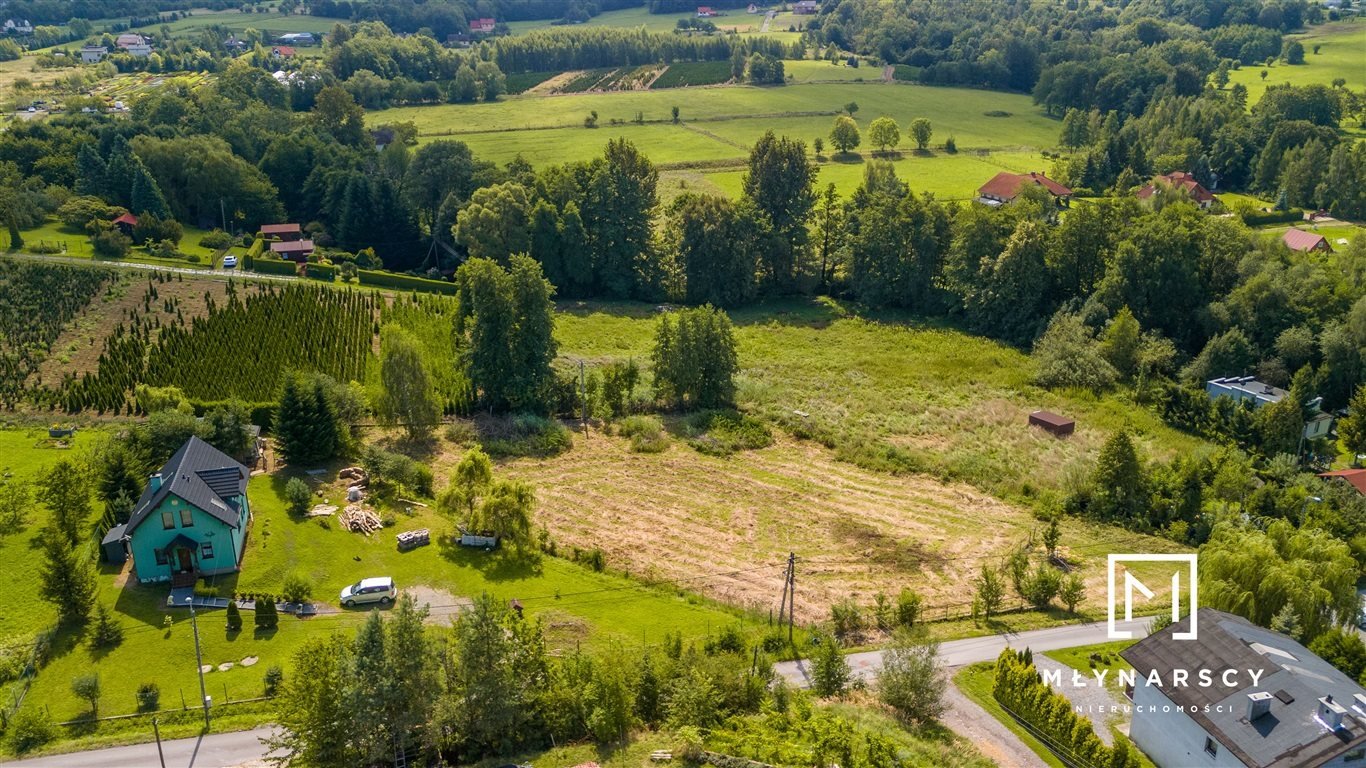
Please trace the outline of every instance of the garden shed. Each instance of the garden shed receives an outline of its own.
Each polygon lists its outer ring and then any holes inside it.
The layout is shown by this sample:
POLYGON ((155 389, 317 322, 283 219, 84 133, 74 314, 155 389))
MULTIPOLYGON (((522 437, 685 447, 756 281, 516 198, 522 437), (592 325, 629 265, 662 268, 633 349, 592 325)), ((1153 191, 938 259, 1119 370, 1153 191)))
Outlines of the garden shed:
POLYGON ((1039 427, 1059 437, 1064 437, 1072 434, 1075 429, 1075 421, 1051 412, 1043 410, 1038 410, 1029 415, 1029 425, 1039 427))

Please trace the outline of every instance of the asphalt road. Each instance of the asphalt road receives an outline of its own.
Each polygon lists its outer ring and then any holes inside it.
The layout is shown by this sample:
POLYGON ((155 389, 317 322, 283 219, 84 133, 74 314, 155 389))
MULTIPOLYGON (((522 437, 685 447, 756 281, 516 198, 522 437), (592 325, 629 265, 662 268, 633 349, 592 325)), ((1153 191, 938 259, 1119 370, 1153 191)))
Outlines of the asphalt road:
MULTIPOLYGON (((270 726, 252 730, 215 734, 194 738, 162 741, 166 768, 232 768, 261 765, 269 751, 260 741, 272 733, 270 726)), ((155 742, 22 760, 3 764, 7 768, 130 768, 160 768, 155 742)))
MULTIPOLYGON (((1106 622, 1087 623, 1046 629, 986 636, 946 642, 940 645, 940 659, 946 667, 956 667, 978 662, 994 660, 1005 647, 1030 648, 1035 651, 1046 651, 1104 642, 1108 641, 1106 622)), ((881 651, 869 651, 845 656, 854 675, 867 678, 873 676, 881 664, 881 651)), ((775 671, 793 684, 804 688, 810 685, 808 660, 781 662, 775 665, 775 671)), ((1146 628, 1151 619, 1145 619, 1129 622, 1117 622, 1117 629, 1132 631, 1136 639, 1146 635, 1146 628)))

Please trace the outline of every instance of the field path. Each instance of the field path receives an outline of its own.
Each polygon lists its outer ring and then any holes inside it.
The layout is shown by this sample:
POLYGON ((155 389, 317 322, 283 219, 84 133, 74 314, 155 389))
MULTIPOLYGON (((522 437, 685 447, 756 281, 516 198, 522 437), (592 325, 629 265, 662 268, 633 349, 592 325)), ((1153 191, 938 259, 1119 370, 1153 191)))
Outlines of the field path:
POLYGON ((719 142, 745 151, 749 151, 749 147, 743 144, 698 127, 688 122, 680 122, 679 125, 685 129, 719 142))
POLYGON ((760 29, 760 34, 767 33, 769 30, 771 21, 772 21, 776 13, 776 11, 771 10, 766 13, 760 29))
POLYGON ((893 82, 894 78, 895 68, 891 65, 887 65, 882 68, 882 80, 888 83, 893 82))
POLYGON ((945 710, 942 720, 943 724, 972 743, 985 756, 1000 768, 1047 768, 1047 764, 1001 723, 961 692, 951 681, 944 691, 945 710))

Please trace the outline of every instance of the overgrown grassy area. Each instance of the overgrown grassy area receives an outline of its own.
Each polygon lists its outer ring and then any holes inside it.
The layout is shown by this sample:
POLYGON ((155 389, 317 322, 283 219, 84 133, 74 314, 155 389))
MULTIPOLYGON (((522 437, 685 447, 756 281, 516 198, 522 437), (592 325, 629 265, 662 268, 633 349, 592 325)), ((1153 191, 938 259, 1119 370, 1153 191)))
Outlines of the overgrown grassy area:
POLYGON ((1118 694, 1123 695, 1123 688, 1119 685, 1117 675, 1119 671, 1132 670, 1132 666, 1120 656, 1119 653, 1132 645, 1137 641, 1125 640, 1047 651, 1043 655, 1079 671, 1086 677, 1097 671, 1109 672, 1106 677, 1106 686, 1118 694))
POLYGON ((1013 733, 1050 768, 1066 768, 1060 759, 1055 755, 1041 742, 1030 734, 1012 717, 1002 709, 992 693, 994 686, 994 662, 980 662, 964 668, 954 676, 953 682, 963 694, 981 707, 1013 733))
MULTIPOLYGON (((892 313, 866 314, 831 299, 809 299, 759 305, 730 313, 736 326, 741 369, 738 397, 745 410, 764 415, 799 436, 808 436, 834 449, 836 456, 867 468, 896 472, 919 472, 967 482, 1002 498, 1028 499, 1063 488, 1090 464, 1105 438, 1120 427, 1134 432, 1147 457, 1167 458, 1201 448, 1202 441, 1165 426, 1157 416, 1120 393, 1100 395, 1078 391, 1048 391, 1032 385, 1033 364, 1028 355, 1012 347, 946 326, 892 313), (1061 440, 1027 425, 1027 414, 1042 407, 1077 419, 1077 433, 1061 440)), ((639 304, 574 303, 562 305, 556 329, 563 354, 598 362, 631 359, 648 364, 656 315, 653 307, 639 304)))

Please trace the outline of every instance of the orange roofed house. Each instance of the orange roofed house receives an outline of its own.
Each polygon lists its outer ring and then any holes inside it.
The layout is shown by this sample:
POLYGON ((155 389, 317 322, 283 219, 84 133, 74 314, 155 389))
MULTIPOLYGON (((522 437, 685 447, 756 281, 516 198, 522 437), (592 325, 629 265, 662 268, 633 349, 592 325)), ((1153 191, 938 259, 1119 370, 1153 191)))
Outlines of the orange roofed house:
POLYGON ((1303 252, 1309 252, 1313 251, 1326 253, 1331 252, 1332 248, 1327 239, 1322 235, 1291 227, 1282 237, 1282 241, 1292 250, 1303 252))
POLYGON ((1019 174, 1001 172, 979 188, 977 202, 994 207, 1012 202, 1022 191, 1030 186, 1042 187, 1050 193, 1058 204, 1067 206, 1073 191, 1041 173, 1034 172, 1019 174))
POLYGON ((1180 171, 1175 171, 1167 174, 1155 177, 1152 182, 1140 189, 1137 194, 1138 199, 1146 201, 1156 194, 1160 186, 1181 190, 1202 209, 1208 209, 1216 199, 1215 195, 1198 182, 1193 175, 1180 171))

